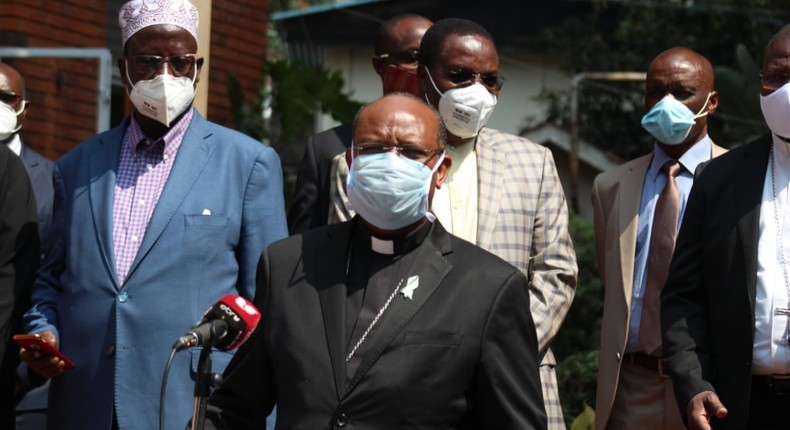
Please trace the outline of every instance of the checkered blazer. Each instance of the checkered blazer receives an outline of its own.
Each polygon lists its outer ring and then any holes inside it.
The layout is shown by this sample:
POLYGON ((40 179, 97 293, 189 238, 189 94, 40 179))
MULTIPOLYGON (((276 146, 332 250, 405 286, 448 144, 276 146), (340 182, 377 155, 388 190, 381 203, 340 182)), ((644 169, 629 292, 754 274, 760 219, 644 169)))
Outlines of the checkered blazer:
POLYGON ((477 245, 493 253, 514 265, 528 277, 530 290, 531 311, 536 327, 542 359, 541 376, 550 428, 564 427, 554 371, 555 358, 549 347, 570 308, 574 296, 578 271, 575 252, 568 230, 568 212, 565 197, 551 152, 547 149, 524 138, 485 128, 479 134, 476 148, 478 171, 478 220, 477 245))

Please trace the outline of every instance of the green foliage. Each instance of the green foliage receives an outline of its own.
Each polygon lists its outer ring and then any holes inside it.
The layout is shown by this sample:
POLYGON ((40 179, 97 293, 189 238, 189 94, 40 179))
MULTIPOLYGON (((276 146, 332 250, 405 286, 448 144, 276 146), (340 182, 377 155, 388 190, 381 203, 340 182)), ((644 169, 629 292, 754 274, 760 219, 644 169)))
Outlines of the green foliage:
POLYGON ((574 417, 582 413, 590 404, 594 404, 599 356, 597 349, 589 352, 581 351, 567 357, 558 364, 556 369, 558 382, 560 389, 560 397, 566 422, 571 422, 574 417))
MULTIPOLYGON (((704 54, 716 67, 716 87, 723 96, 719 107, 723 115, 714 114, 709 121, 709 133, 716 142, 728 147, 744 142, 761 133, 760 127, 755 125, 754 120, 762 121, 759 105, 753 103, 759 93, 746 94, 756 82, 757 76, 749 65, 744 62, 749 53, 761 53, 768 40, 790 17, 786 0, 753 0, 641 1, 615 2, 600 0, 594 12, 587 17, 570 17, 560 25, 545 29, 529 43, 533 48, 559 54, 563 60, 565 71, 570 74, 599 71, 646 71, 652 59, 661 52, 673 46, 685 46, 704 54)), ((640 120, 645 111, 642 100, 644 89, 642 84, 584 81, 579 90, 579 137, 626 160, 650 152, 652 140, 641 127, 640 120)), ((569 91, 543 94, 550 105, 549 120, 570 130, 569 91)))
POLYGON ((598 275, 595 251, 595 242, 593 226, 591 222, 577 216, 571 216, 569 228, 576 252, 579 273, 575 299, 560 331, 551 345, 558 361, 557 374, 563 411, 568 421, 583 411, 586 405, 594 404, 597 375, 601 320, 603 311, 603 285, 598 275))
POLYGON ((237 79, 232 74, 229 78, 228 84, 233 116, 237 129, 258 139, 269 138, 274 146, 298 136, 311 133, 315 115, 319 112, 328 113, 337 121, 344 123, 351 122, 362 103, 352 100, 343 91, 344 82, 340 72, 307 67, 298 62, 290 63, 282 60, 266 62, 265 71, 271 82, 271 91, 263 84, 251 105, 245 101, 245 96, 237 79), (263 113, 264 107, 270 104, 273 113, 271 116, 275 123, 267 126, 263 113))
POLYGON ((595 412, 589 405, 585 404, 584 409, 581 414, 574 419, 571 425, 571 430, 594 430, 595 422, 595 412))
POLYGON ((760 86, 757 77, 760 69, 743 44, 739 44, 736 48, 736 54, 738 69, 727 67, 718 67, 715 72, 716 86, 719 92, 719 108, 716 114, 717 118, 723 118, 722 125, 722 132, 735 142, 748 142, 755 139, 768 131, 763 119, 759 102, 759 92, 760 86))
POLYGON ((304 133, 312 131, 312 125, 316 114, 319 110, 330 114, 337 121, 344 123, 350 123, 362 104, 351 100, 343 91, 344 82, 340 72, 307 67, 298 62, 291 63, 284 61, 267 61, 266 70, 272 81, 272 108, 280 114, 281 135, 279 140, 284 141, 304 133))

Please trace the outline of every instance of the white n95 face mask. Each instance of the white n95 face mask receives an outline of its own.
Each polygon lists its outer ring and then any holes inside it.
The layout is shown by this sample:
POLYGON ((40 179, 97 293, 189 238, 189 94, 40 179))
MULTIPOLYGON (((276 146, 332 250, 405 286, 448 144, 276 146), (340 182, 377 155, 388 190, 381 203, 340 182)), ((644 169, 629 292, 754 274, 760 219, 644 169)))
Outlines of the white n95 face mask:
MULTIPOLYGON (((165 73, 148 80, 142 80, 132 85, 132 89, 129 93, 130 100, 138 112, 169 127, 172 121, 184 112, 190 107, 195 96, 194 80, 198 73, 196 67, 193 80, 188 77, 175 77, 165 73)), ((132 82, 128 75, 128 66, 126 67, 127 79, 132 82)))
POLYGON ((790 138, 790 84, 786 84, 767 96, 760 96, 761 109, 765 120, 771 132, 785 139, 790 138))
POLYGON ((18 119, 19 115, 24 111, 27 102, 23 100, 18 111, 16 111, 8 104, 0 102, 0 141, 5 141, 21 129, 18 119))
POLYGON ((449 132, 461 138, 466 139, 476 136, 489 120, 497 103, 497 97, 491 93, 481 84, 476 82, 468 86, 450 89, 442 93, 436 85, 426 66, 425 69, 430 81, 437 93, 441 95, 438 110, 449 132))
POLYGON ((352 162, 347 180, 347 195, 352 209, 369 223, 384 230, 396 230, 411 225, 425 216, 429 209, 429 196, 433 175, 444 159, 443 152, 432 169, 420 162, 408 159, 391 152, 386 152, 381 154, 358 156, 352 162))

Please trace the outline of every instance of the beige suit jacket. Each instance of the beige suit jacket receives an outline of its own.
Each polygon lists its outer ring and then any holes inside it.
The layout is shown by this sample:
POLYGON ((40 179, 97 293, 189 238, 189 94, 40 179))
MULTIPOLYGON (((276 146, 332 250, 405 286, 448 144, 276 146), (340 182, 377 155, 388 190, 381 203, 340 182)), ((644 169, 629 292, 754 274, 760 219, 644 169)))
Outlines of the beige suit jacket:
MULTIPOLYGON (((611 413, 619 380, 620 368, 627 342, 630 317, 639 208, 645 176, 652 158, 652 152, 601 174, 595 178, 591 195, 594 212, 597 263, 600 275, 604 283, 605 292, 596 400, 596 429, 604 429, 611 413)), ((712 156, 717 157, 727 150, 712 143, 712 156)))

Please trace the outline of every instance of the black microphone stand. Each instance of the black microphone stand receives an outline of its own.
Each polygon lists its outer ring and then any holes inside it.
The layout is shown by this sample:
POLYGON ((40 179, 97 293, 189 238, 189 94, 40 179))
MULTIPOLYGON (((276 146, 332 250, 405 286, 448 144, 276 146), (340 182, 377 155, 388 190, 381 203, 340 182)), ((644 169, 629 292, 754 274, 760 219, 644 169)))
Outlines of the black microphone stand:
MULTIPOLYGON (((197 374, 195 380, 195 386, 194 393, 195 399, 192 420, 191 430, 203 430, 205 427, 205 414, 208 400, 211 388, 217 388, 222 382, 222 377, 220 374, 211 372, 212 364, 212 352, 210 346, 205 346, 201 351, 199 358, 197 374)), ((214 332, 214 326, 211 331, 214 332)))

